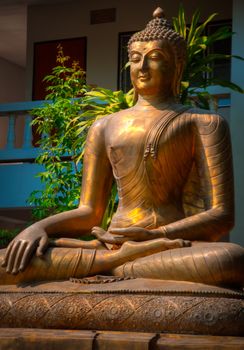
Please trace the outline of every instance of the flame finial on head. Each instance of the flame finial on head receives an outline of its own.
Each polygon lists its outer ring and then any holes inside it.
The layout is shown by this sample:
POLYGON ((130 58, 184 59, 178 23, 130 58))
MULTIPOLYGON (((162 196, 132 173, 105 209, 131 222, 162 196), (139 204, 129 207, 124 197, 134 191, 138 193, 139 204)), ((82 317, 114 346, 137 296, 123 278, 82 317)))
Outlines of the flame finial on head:
POLYGON ((154 11, 153 14, 153 18, 165 18, 165 14, 163 9, 161 7, 157 7, 154 11))

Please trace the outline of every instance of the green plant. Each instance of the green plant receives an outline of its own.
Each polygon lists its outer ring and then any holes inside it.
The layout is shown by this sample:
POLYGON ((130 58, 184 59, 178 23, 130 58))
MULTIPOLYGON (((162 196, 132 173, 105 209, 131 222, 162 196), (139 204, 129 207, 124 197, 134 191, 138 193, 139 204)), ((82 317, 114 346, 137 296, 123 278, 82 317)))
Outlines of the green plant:
MULTIPOLYGON (((38 174, 44 186, 42 190, 34 191, 28 199, 29 204, 34 205, 33 214, 35 219, 40 219, 50 214, 66 210, 75 206, 79 198, 79 193, 78 189, 81 179, 81 165, 76 161, 81 152, 85 137, 84 133, 79 136, 79 142, 75 127, 80 117, 81 109, 81 98, 87 90, 85 83, 85 73, 79 66, 78 62, 73 62, 71 66, 68 65, 69 57, 63 55, 63 51, 61 46, 58 47, 57 61, 58 65, 52 69, 52 74, 47 76, 44 80, 48 82, 46 101, 51 99, 52 103, 48 103, 42 108, 32 110, 31 113, 34 117, 32 124, 36 126, 37 133, 40 135, 39 145, 42 150, 36 160, 37 163, 44 165, 44 170, 38 174)), ((89 121, 86 126, 88 129, 89 121)))
MULTIPOLYGON (((45 99, 50 101, 43 107, 32 110, 31 113, 34 117, 32 124, 36 126, 37 131, 40 136, 39 145, 41 150, 40 155, 36 158, 36 162, 44 166, 44 170, 37 175, 43 184, 43 188, 32 192, 27 202, 33 206, 33 215, 34 219, 39 219, 63 211, 71 209, 77 206, 79 200, 82 175, 82 161, 84 150, 85 142, 88 130, 95 120, 105 115, 110 114, 132 105, 133 96, 132 92, 125 94, 121 91, 112 91, 107 89, 99 88, 93 89, 85 84, 85 73, 79 66, 78 62, 73 62, 70 67, 69 62, 70 58, 64 55, 62 47, 58 46, 57 66, 53 68, 52 73, 43 79, 50 84, 47 89, 48 93, 45 99)), ((107 227, 111 219, 112 214, 116 205, 116 191, 113 186, 112 194, 105 215, 103 222, 104 227, 107 227)))
POLYGON ((187 59, 182 81, 181 84, 181 93, 180 97, 181 103, 195 105, 201 108, 209 109, 214 99, 207 90, 208 87, 212 85, 217 85, 230 88, 235 91, 242 93, 244 92, 242 88, 232 82, 214 78, 212 73, 213 71, 213 63, 219 60, 235 58, 243 60, 243 58, 239 56, 214 53, 209 53, 209 50, 216 41, 223 40, 230 37, 234 34, 228 26, 220 27, 217 31, 212 34, 207 36, 205 33, 207 24, 213 20, 218 13, 214 13, 207 18, 202 24, 199 24, 200 18, 200 13, 198 10, 193 14, 190 26, 186 24, 184 8, 181 4, 177 17, 173 18, 173 28, 186 40, 187 46, 187 59))

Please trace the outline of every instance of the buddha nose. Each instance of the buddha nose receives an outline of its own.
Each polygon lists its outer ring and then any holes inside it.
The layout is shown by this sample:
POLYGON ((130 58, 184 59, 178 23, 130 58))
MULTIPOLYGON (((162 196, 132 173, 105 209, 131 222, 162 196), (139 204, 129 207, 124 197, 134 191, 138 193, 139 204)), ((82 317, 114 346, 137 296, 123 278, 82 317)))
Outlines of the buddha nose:
POLYGON ((148 68, 148 61, 146 56, 145 55, 141 61, 141 65, 140 69, 143 71, 147 70, 148 68))

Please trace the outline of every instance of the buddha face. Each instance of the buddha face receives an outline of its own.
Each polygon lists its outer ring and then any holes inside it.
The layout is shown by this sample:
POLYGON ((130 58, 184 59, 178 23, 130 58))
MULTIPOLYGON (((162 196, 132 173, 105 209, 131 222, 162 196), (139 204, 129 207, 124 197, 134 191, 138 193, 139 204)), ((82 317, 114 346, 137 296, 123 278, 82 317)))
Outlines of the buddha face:
POLYGON ((170 44, 164 40, 154 40, 156 41, 142 42, 133 42, 130 47, 130 51, 129 55, 130 59, 130 64, 131 80, 134 87, 139 95, 150 95, 172 97, 173 95, 173 86, 175 71, 176 71, 175 56, 174 52, 170 44))

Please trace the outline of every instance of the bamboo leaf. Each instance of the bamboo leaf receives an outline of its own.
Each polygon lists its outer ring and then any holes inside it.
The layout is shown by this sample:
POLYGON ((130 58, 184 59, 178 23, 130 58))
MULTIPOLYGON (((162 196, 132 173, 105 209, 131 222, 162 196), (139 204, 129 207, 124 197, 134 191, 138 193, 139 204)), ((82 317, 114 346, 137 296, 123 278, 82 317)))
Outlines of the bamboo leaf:
POLYGON ((195 38, 199 37, 202 34, 206 27, 208 23, 212 21, 218 14, 219 13, 214 13, 212 14, 200 25, 196 28, 195 34, 195 38))
POLYGON ((234 83, 229 81, 217 79, 210 79, 211 85, 217 85, 222 86, 228 88, 229 88, 234 91, 241 93, 244 93, 244 91, 241 87, 234 83))
POLYGON ((178 16, 179 30, 180 35, 185 39, 186 39, 186 25, 184 9, 182 5, 183 4, 180 4, 178 16))
POLYGON ((190 83, 188 82, 190 81, 181 81, 181 86, 185 89, 187 89, 188 88, 190 83))
POLYGON ((200 11, 198 10, 196 11, 195 12, 192 17, 191 25, 190 26, 188 35, 187 40, 187 44, 189 45, 193 42, 195 34, 196 27, 199 21, 200 15, 200 11))

